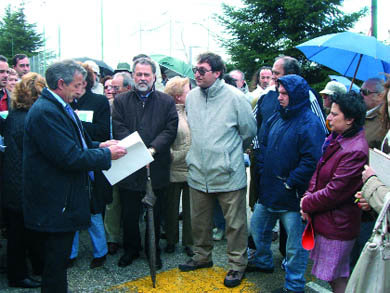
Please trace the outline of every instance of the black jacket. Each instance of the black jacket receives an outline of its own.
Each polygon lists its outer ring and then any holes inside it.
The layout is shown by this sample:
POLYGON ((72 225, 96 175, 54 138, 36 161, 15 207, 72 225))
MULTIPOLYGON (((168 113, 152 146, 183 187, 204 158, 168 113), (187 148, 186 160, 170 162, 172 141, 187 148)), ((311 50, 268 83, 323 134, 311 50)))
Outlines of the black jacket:
MULTIPOLYGON (((47 89, 44 89, 41 95, 31 108, 27 114, 23 147, 23 170, 24 182, 23 205, 24 218, 26 227, 33 230, 48 232, 69 232, 88 228, 90 223, 90 185, 88 173, 89 170, 97 171, 111 168, 111 158, 110 151, 106 148, 98 148, 98 143, 92 142, 88 135, 84 135, 89 150, 83 150, 80 134, 76 123, 73 119, 47 89)), ((79 127, 83 127, 77 119, 79 127)))
POLYGON ((6 146, 3 158, 2 173, 2 198, 3 208, 10 209, 14 211, 22 212, 22 206, 21 202, 23 190, 22 171, 22 163, 24 126, 27 110, 23 109, 17 109, 15 110, 9 110, 9 114, 4 125, 4 142, 6 146))
MULTIPOLYGON (((110 139, 110 107, 107 98, 103 95, 92 93, 91 90, 87 90, 85 94, 80 99, 73 101, 70 105, 75 110, 86 110, 93 111, 93 118, 92 122, 82 122, 84 128, 93 141, 102 142, 110 139)), ((105 205, 112 202, 112 188, 111 186, 101 171, 96 171, 94 174, 93 188, 91 204, 91 213, 103 213, 105 209, 105 205)))
MULTIPOLYGON (((114 138, 121 140, 137 130, 147 148, 152 147, 157 151, 151 164, 151 177, 153 188, 158 189, 165 187, 169 184, 170 156, 170 147, 177 135, 178 117, 175 104, 172 97, 159 91, 153 91, 144 103, 136 91, 133 90, 116 96, 114 102, 112 118, 113 122, 113 130, 114 138)), ((135 191, 145 191, 146 185, 146 167, 129 176, 118 183, 119 187, 135 191)))

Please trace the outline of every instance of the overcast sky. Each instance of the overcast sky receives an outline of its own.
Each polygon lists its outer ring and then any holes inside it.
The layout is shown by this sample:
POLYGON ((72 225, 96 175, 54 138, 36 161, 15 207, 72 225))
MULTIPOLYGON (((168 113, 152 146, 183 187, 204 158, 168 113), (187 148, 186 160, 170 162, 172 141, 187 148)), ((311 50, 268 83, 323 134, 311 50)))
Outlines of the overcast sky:
MULTIPOLYGON (((148 54, 168 54, 188 62, 191 54, 194 58, 199 53, 208 49, 227 57, 216 41, 214 36, 222 34, 222 30, 211 17, 215 13, 221 13, 221 2, 236 6, 242 5, 240 0, 168 0, 164 1, 156 0, 141 1, 113 0, 25 0, 26 6, 25 12, 30 22, 37 23, 39 33, 45 31, 47 41, 46 48, 61 54, 61 59, 88 56, 92 58, 101 59, 102 54, 101 45, 101 20, 103 19, 104 60, 114 68, 119 61, 130 61, 133 56, 141 52, 148 54), (101 3, 103 7, 103 17, 101 17, 101 3)), ((389 39, 390 19, 387 15, 390 7, 390 0, 378 0, 378 40, 389 39)), ((371 4, 371 0, 345 0, 344 5, 345 11, 350 12, 371 4)), ((367 17, 356 26, 355 31, 368 32, 371 18, 367 17)), ((22 0, 0 0, 0 13, 2 17, 4 9, 8 4, 17 5, 22 0)))

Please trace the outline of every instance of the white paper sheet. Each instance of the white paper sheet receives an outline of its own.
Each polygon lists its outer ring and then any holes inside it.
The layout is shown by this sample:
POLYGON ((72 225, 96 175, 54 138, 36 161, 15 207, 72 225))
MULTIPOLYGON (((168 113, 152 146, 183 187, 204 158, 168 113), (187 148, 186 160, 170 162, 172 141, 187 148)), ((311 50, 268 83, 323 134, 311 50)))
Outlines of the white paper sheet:
POLYGON ((74 112, 76 112, 80 120, 86 122, 91 122, 93 121, 93 117, 94 111, 84 110, 78 110, 74 112))
POLYGON ((374 170, 376 174, 381 181, 388 186, 390 186, 390 157, 386 154, 377 149, 370 149, 369 152, 369 163, 370 167, 374 170))
POLYGON ((112 186, 113 185, 127 177, 148 164, 154 160, 150 153, 147 149, 140 136, 139 136, 138 132, 135 132, 120 141, 118 145, 122 146, 127 149, 127 154, 123 157, 117 160, 113 160, 111 168, 103 173, 112 186))

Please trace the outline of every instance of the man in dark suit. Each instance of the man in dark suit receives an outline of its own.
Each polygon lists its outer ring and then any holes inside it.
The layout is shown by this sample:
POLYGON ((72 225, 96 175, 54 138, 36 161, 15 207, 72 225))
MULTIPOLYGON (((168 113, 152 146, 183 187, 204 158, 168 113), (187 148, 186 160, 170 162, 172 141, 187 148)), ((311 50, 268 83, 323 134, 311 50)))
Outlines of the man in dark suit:
POLYGON ((48 87, 43 90, 41 96, 34 104, 27 115, 24 140, 23 169, 24 185, 23 206, 25 226, 39 235, 44 240, 44 269, 42 277, 42 292, 50 292, 63 293, 67 292, 67 274, 66 269, 75 231, 88 228, 90 221, 90 205, 92 170, 105 170, 110 168, 112 160, 122 157, 126 153, 125 149, 116 145, 117 141, 108 141, 101 143, 92 142, 85 132, 81 123, 69 105, 75 96, 80 94, 85 81, 86 71, 78 64, 71 60, 53 63, 47 70, 45 75, 48 87))
MULTIPOLYGON (((178 116, 173 98, 161 92, 154 89, 154 83, 156 79, 156 66, 150 58, 139 58, 133 64, 133 75, 135 83, 134 89, 116 96, 114 102, 113 117, 112 115, 114 139, 123 139, 137 130, 143 141, 154 157, 154 161, 150 164, 152 187, 157 198, 154 208, 155 237, 157 250, 156 264, 157 270, 162 267, 159 244, 160 234, 160 225, 161 203, 169 183, 170 158, 170 147, 176 138, 178 123, 178 116)), ((141 248, 139 225, 139 217, 141 209, 141 200, 145 194, 147 177, 146 168, 142 168, 118 183, 120 198, 122 204, 123 222, 123 241, 125 253, 120 259, 118 266, 123 267, 130 265, 139 255, 141 248)))

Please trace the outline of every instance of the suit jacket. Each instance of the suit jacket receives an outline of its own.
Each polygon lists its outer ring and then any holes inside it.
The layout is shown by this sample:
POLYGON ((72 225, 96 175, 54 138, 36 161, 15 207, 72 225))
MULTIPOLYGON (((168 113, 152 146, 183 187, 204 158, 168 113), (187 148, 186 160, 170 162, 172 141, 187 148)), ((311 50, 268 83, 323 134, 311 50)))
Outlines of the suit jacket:
POLYGON ((29 111, 26 120, 25 132, 23 144, 24 151, 23 156, 23 170, 24 182, 23 205, 24 218, 26 227, 33 230, 48 232, 69 232, 88 228, 90 223, 90 199, 91 193, 88 171, 92 170, 96 171, 111 168, 111 156, 108 148, 98 148, 98 143, 91 141, 84 131, 80 122, 76 117, 77 123, 47 89, 43 89, 42 94, 29 111), (83 132, 88 149, 83 149, 79 128, 83 132))
MULTIPOLYGON (((82 121, 83 126, 86 131, 93 141, 103 142, 110 139, 110 107, 107 98, 103 95, 95 94, 89 88, 84 95, 76 101, 75 99, 70 105, 75 110, 88 110, 94 112, 92 122, 88 122, 82 121)), ((93 189, 91 205, 91 213, 102 213, 105 209, 105 205, 112 202, 112 188, 106 178, 101 171, 96 171, 94 174, 93 189)))

